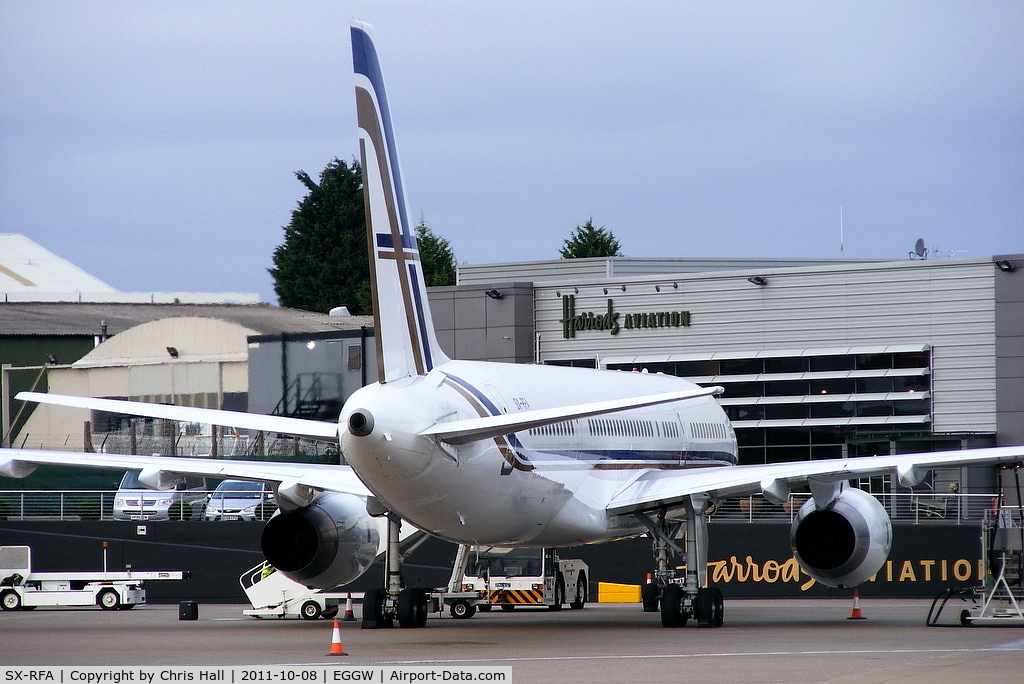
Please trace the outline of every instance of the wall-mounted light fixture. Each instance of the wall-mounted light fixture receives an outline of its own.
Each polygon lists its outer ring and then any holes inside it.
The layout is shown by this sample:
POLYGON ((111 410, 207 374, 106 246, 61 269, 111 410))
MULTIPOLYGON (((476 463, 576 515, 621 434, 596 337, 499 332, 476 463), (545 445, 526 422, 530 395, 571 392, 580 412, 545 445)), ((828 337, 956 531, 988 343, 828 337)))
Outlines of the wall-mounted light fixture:
POLYGON ((58 360, 56 356, 52 353, 48 353, 47 356, 47 363, 51 365, 55 365, 58 364, 58 360))
POLYGON ((169 346, 165 348, 171 358, 175 359, 179 358, 179 353, 176 347, 169 346))
POLYGON ((759 276, 753 276, 746 278, 749 282, 758 286, 765 286, 768 282, 766 278, 758 275, 759 276))
POLYGON ((503 293, 496 289, 489 289, 485 291, 485 295, 491 299, 498 300, 503 298, 503 293))
POLYGON ((1012 272, 1016 270, 1016 265, 1011 261, 1004 259, 994 261, 994 263, 999 269, 1004 272, 1012 272))

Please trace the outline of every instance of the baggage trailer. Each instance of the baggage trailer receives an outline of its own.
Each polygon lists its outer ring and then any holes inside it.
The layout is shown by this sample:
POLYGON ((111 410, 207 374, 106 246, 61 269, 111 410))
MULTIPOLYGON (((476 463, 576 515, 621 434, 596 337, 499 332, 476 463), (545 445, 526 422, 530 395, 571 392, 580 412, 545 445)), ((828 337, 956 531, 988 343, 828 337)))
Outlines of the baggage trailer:
POLYGON ((189 571, 107 571, 106 566, 107 542, 103 542, 104 570, 91 572, 85 571, 36 572, 32 569, 31 548, 27 546, 0 546, 0 607, 4 610, 28 610, 41 606, 98 606, 105 610, 129 609, 146 602, 145 581, 189 579, 189 571))

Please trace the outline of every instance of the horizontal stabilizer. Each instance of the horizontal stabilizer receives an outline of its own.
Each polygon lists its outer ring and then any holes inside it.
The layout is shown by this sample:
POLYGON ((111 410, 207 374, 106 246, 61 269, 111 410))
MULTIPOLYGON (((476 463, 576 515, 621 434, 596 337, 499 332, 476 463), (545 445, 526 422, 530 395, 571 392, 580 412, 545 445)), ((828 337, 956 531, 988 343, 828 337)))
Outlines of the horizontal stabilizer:
POLYGON ((15 396, 17 400, 121 414, 218 425, 236 428, 279 433, 311 438, 338 440, 338 427, 336 423, 297 418, 211 409, 176 406, 141 402, 30 392, 22 392, 15 396))
POLYGON ((610 413, 719 394, 724 390, 720 386, 716 386, 674 392, 670 392, 546 409, 533 410, 436 424, 420 432, 419 435, 432 436, 454 445, 460 445, 475 441, 493 438, 502 435, 573 419, 610 413))

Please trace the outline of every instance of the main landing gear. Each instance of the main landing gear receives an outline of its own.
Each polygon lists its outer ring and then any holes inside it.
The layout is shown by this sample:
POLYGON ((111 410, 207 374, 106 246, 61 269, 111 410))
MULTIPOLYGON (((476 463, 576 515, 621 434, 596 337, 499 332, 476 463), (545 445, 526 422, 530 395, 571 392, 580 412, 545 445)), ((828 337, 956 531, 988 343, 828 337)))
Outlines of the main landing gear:
POLYGON ((682 521, 667 519, 664 509, 654 518, 645 513, 636 513, 637 517, 648 529, 652 538, 656 569, 651 580, 642 587, 642 604, 645 612, 660 612, 663 626, 667 628, 683 627, 692 617, 700 627, 720 627, 724 622, 724 600, 719 588, 706 586, 707 548, 707 520, 704 514, 710 503, 708 496, 694 495, 685 500, 685 517, 682 521), (671 559, 677 554, 683 557, 686 569, 683 577, 677 577, 671 559), (683 548, 676 543, 683 530, 683 548))
POLYGON ((399 542, 401 530, 401 519, 388 511, 387 542, 385 555, 386 577, 386 588, 367 591, 364 595, 362 629, 390 628, 394 626, 395 620, 402 628, 420 628, 425 627, 430 609, 430 595, 427 589, 419 588, 402 588, 401 563, 403 557, 399 542))

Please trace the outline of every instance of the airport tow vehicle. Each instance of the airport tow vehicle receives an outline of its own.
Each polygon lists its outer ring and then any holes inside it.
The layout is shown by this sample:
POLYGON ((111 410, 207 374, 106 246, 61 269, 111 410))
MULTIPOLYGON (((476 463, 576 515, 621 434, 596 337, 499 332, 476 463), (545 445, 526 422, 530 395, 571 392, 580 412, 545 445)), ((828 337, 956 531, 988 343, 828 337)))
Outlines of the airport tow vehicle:
POLYGON ((586 563, 577 559, 559 559, 554 549, 489 547, 475 548, 460 546, 454 570, 462 576, 458 581, 454 575, 449 587, 450 591, 441 597, 455 618, 470 618, 478 610, 487 611, 496 606, 504 610, 512 610, 519 606, 547 607, 552 610, 560 610, 567 601, 572 609, 583 608, 588 600, 588 582, 589 569, 586 563))
POLYGON ((104 569, 100 571, 81 571, 37 572, 32 569, 30 546, 0 546, 0 606, 4 610, 27 610, 42 606, 98 606, 105 610, 129 609, 146 602, 145 582, 159 580, 181 580, 189 578, 190 572, 177 570, 157 571, 107 571, 106 566, 106 542, 104 542, 104 569))

